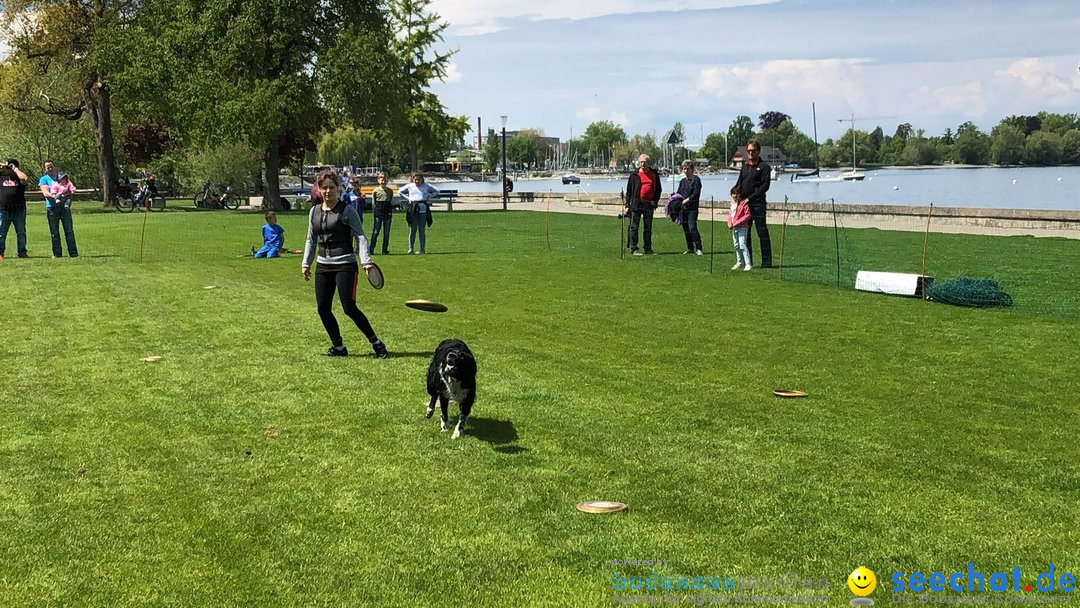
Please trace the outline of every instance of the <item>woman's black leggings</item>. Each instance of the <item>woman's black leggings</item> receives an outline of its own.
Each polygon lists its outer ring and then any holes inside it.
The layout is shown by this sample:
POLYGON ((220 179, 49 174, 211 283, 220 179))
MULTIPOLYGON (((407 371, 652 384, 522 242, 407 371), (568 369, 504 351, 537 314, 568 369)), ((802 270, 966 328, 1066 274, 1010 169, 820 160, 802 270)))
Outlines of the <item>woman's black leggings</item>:
POLYGON ((372 342, 376 339, 376 335, 366 315, 357 307, 355 297, 360 268, 354 264, 350 265, 318 265, 315 274, 315 294, 318 312, 325 329, 333 344, 340 347, 343 343, 338 323, 332 309, 334 291, 337 290, 344 314, 353 320, 359 330, 372 342))

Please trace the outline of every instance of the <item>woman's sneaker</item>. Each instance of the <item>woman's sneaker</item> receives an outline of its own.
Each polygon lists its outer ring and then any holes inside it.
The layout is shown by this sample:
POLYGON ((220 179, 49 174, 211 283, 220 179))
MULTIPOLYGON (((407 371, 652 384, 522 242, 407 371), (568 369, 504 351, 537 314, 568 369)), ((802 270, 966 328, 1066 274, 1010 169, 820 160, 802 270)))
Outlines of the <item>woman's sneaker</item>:
POLYGON ((737 263, 730 269, 733 271, 740 270, 742 267, 742 265, 738 263, 737 263))
POLYGON ((389 354, 387 349, 384 343, 380 340, 377 340, 371 344, 374 352, 374 358, 389 358, 389 354))
POLYGON ((348 356, 348 352, 346 347, 344 345, 340 346, 332 346, 329 350, 324 353, 324 356, 336 357, 343 356, 348 356))

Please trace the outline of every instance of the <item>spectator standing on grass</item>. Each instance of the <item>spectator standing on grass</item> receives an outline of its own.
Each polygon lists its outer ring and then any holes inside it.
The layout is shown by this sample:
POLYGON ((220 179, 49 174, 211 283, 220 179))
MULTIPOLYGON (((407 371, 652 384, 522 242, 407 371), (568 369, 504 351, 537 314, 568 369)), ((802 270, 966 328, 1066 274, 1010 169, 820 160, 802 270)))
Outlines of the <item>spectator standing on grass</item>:
POLYGON ((426 228, 432 224, 430 205, 429 201, 438 197, 439 191, 431 185, 426 183, 422 173, 417 172, 412 174, 412 183, 401 188, 398 193, 406 202, 406 219, 410 226, 409 237, 409 254, 417 253, 422 254, 426 253, 426 228), (419 234, 420 247, 418 253, 414 247, 417 234, 419 234))
POLYGON ((302 274, 305 280, 310 280, 312 262, 317 261, 315 276, 315 294, 318 313, 332 344, 325 356, 348 356, 348 349, 344 346, 339 326, 332 309, 334 292, 337 291, 343 312, 351 319, 368 340, 377 358, 389 358, 388 351, 373 329, 367 317, 356 305, 356 289, 360 267, 367 271, 373 267, 368 250, 367 240, 355 209, 340 200, 338 176, 332 171, 326 171, 318 176, 315 183, 319 186, 321 202, 311 208, 302 265, 302 274), (359 241, 360 250, 353 249, 353 236, 359 241), (360 259, 360 266, 356 263, 358 254, 360 259))
POLYGON ((69 257, 79 257, 72 222, 70 198, 67 205, 59 203, 49 189, 58 182, 59 176, 55 164, 50 160, 46 160, 43 164, 44 173, 39 180, 39 188, 45 198, 47 216, 51 237, 53 258, 59 258, 63 256, 60 238, 60 228, 62 224, 69 257))
POLYGON ((677 193, 683 196, 681 213, 682 219, 682 225, 687 248, 684 253, 689 254, 703 255, 701 237, 697 227, 697 222, 699 214, 699 204, 702 186, 701 180, 695 173, 693 162, 688 160, 682 163, 682 168, 684 175, 677 189, 677 193))
POLYGON ((372 192, 373 206, 373 231, 369 248, 369 254, 373 254, 381 231, 383 236, 381 253, 385 255, 389 253, 388 246, 390 232, 393 215, 393 201, 394 193, 387 185, 389 175, 385 172, 380 172, 378 176, 378 184, 372 192))
POLYGON ((653 254, 652 239, 652 230, 653 216, 660 199, 662 185, 659 173, 650 167, 650 159, 648 155, 642 153, 637 160, 638 170, 630 174, 627 184, 624 202, 624 214, 630 215, 630 224, 627 241, 630 246, 633 255, 644 255, 638 248, 638 240, 639 226, 643 223, 644 254, 653 254))
MULTIPOLYGON (((766 219, 766 194, 771 184, 771 169, 769 165, 760 159, 760 145, 757 140, 751 139, 747 142, 746 149, 747 159, 743 164, 740 170, 740 174, 735 186, 744 198, 748 199, 750 218, 748 226, 752 225, 756 230, 760 242, 761 262, 760 267, 767 268, 772 267, 771 244, 766 219)), ((747 239, 747 246, 752 256, 753 242, 752 235, 748 230, 747 239)))
POLYGON ((27 186, 28 176, 20 169, 18 161, 14 159, 8 159, 0 168, 0 260, 3 260, 6 252, 6 239, 11 226, 15 227, 17 243, 17 253, 19 258, 27 258, 26 223, 26 199, 25 194, 27 186))
POLYGON ((733 187, 730 192, 731 198, 727 223, 732 232, 733 244, 736 254, 736 263, 731 270, 741 270, 748 271, 752 270, 751 256, 748 244, 748 239, 750 212, 747 199, 743 198, 737 187, 733 187))

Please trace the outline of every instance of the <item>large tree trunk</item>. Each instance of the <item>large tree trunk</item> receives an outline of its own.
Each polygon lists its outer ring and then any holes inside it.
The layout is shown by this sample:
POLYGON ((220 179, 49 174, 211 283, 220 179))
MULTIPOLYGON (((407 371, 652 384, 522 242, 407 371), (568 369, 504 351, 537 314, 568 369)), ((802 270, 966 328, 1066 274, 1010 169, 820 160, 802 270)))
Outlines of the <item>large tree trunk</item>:
POLYGON ((264 196, 264 208, 272 210, 282 210, 280 192, 279 175, 280 165, 279 142, 277 136, 273 136, 268 143, 266 148, 264 157, 266 190, 264 196))
POLYGON ((418 160, 418 142, 416 136, 410 136, 410 152, 411 172, 415 173, 421 170, 418 160))
POLYGON ((96 73, 91 73, 90 77, 84 83, 83 92, 97 149, 98 161, 102 188, 103 204, 105 208, 113 207, 116 185, 116 170, 113 135, 111 121, 111 94, 107 85, 101 82, 96 73))

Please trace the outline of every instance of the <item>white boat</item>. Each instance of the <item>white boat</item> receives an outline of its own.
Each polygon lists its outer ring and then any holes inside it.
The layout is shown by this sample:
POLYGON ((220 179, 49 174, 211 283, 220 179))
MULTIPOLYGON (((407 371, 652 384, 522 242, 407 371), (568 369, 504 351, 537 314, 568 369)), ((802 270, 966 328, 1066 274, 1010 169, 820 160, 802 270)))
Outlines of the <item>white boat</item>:
POLYGON ((841 180, 846 181, 860 181, 865 180, 866 174, 853 169, 853 170, 843 173, 839 176, 841 180))

